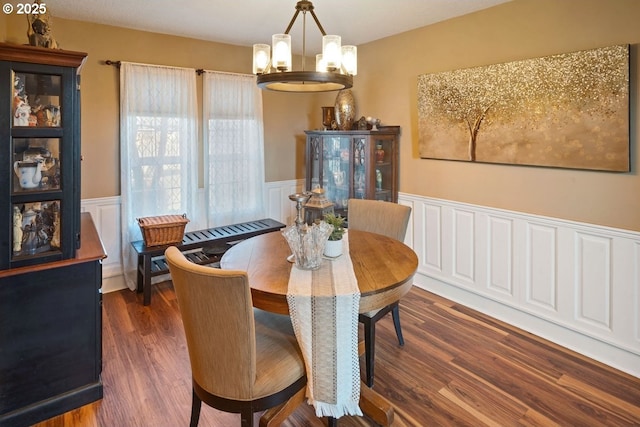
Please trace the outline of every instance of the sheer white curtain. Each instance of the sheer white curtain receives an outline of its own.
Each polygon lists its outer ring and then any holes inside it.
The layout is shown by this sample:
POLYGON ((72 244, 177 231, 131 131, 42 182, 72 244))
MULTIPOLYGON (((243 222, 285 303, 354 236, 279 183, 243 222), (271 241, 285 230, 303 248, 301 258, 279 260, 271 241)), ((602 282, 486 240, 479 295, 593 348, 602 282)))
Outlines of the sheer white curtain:
POLYGON ((128 285, 132 290, 135 286, 135 254, 129 242, 142 239, 136 217, 186 213, 192 221, 196 215, 197 169, 197 120, 196 73, 194 69, 189 69, 127 63, 122 63, 120 71, 120 101, 121 211, 123 262, 128 285))
POLYGON ((264 144, 261 90, 256 87, 255 76, 214 72, 204 72, 203 77, 203 102, 205 158, 204 164, 208 222, 209 227, 218 226, 264 218, 264 144))

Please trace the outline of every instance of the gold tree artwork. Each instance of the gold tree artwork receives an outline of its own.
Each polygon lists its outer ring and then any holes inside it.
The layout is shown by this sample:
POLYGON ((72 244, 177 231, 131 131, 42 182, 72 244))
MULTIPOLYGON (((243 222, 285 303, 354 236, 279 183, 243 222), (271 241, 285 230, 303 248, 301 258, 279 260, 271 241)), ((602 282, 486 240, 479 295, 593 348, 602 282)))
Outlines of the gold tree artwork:
POLYGON ((419 153, 421 157, 426 158, 616 171, 629 171, 629 47, 624 45, 550 56, 546 57, 418 76, 419 153))

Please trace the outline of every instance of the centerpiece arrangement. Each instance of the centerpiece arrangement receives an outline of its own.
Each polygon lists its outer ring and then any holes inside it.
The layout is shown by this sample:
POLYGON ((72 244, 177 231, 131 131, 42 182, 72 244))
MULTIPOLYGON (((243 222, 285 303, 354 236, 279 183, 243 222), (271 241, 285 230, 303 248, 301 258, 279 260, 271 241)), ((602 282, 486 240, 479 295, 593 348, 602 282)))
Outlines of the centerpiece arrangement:
POLYGON ((291 262, 294 262, 296 267, 303 270, 315 270, 321 267, 323 250, 329 235, 333 229, 328 223, 322 222, 317 224, 307 225, 304 221, 302 215, 302 207, 310 198, 312 194, 309 192, 290 194, 289 199, 296 202, 297 217, 294 224, 285 228, 282 232, 293 254, 287 259, 291 262))

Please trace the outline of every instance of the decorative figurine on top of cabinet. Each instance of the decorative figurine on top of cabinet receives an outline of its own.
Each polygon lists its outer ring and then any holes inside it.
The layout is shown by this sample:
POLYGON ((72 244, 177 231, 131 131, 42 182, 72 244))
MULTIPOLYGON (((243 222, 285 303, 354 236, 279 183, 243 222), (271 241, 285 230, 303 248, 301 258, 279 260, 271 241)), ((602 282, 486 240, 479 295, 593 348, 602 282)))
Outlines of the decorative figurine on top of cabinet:
POLYGON ((335 121, 335 109, 332 105, 331 107, 321 107, 322 109, 322 121, 324 128, 322 129, 326 130, 330 130, 334 128, 336 126, 335 121))
POLYGON ((368 130, 368 124, 366 118, 363 116, 358 120, 357 125, 357 129, 360 130, 368 130))
POLYGON ((58 44, 52 35, 51 26, 51 17, 45 5, 39 0, 37 0, 31 5, 33 10, 38 12, 26 15, 29 25, 27 33, 30 45, 33 46, 55 49, 59 48, 58 44))

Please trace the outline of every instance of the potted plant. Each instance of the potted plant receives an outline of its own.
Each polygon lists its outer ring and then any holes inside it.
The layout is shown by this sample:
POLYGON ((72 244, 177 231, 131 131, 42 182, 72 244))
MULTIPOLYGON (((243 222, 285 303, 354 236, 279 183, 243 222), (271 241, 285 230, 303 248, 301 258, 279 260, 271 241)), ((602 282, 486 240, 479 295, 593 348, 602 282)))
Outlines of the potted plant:
POLYGON ((333 258, 340 256, 342 253, 343 244, 342 240, 345 230, 343 226, 345 218, 339 215, 337 217, 334 213, 324 214, 324 221, 333 226, 333 230, 330 235, 324 249, 324 255, 333 258))

